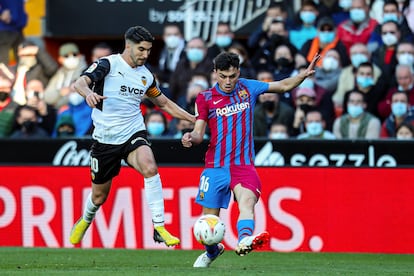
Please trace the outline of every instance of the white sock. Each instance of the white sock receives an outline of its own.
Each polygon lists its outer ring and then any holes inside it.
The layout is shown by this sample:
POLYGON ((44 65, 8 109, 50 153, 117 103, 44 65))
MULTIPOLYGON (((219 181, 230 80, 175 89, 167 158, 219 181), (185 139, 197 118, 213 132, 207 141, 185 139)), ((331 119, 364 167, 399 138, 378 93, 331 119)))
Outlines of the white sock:
POLYGON ((83 218, 86 222, 91 223, 94 218, 96 213, 100 206, 96 206, 93 202, 91 197, 92 193, 90 193, 86 201, 86 205, 83 214, 83 218))
POLYGON ((152 219, 154 226, 164 226, 164 201, 162 191, 162 186, 160 176, 159 174, 154 175, 154 176, 144 179, 144 184, 146 201, 148 202, 150 210, 152 214, 152 219))

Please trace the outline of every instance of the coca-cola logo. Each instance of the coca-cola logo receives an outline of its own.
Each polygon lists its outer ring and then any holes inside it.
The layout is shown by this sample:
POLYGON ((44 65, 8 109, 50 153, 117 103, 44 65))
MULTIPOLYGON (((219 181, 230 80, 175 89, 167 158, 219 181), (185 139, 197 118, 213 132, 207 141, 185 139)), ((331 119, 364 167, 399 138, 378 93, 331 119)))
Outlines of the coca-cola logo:
POLYGON ((78 150, 78 146, 77 142, 72 140, 73 141, 69 141, 62 145, 55 155, 53 161, 53 166, 89 166, 90 162, 90 151, 85 149, 78 150))

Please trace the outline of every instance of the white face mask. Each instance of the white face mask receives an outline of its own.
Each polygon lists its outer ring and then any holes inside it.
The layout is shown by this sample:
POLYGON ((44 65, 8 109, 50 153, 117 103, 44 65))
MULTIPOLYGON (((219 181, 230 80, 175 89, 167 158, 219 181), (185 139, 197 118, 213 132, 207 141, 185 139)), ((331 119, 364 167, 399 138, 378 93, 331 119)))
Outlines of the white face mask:
POLYGON ((275 132, 270 134, 270 139, 286 139, 288 138, 286 133, 280 132, 275 132))
POLYGON ((79 57, 70 56, 66 58, 65 58, 63 62, 63 66, 67 69, 69 70, 73 70, 77 68, 80 62, 80 61, 79 57))
POLYGON ((403 53, 397 56, 398 62, 399 64, 412 65, 414 64, 414 55, 409 53, 403 53))
POLYGON ((76 92, 74 94, 73 92, 69 94, 68 98, 69 102, 73 105, 76 106, 80 104, 84 101, 84 99, 81 95, 76 92))
POLYGON ((398 39, 396 35, 389 33, 382 35, 382 40, 385 45, 389 46, 394 45, 398 43, 398 39))
POLYGON ((167 48, 172 49, 173 49, 177 48, 180 42, 180 37, 175 35, 171 35, 167 37, 166 36, 165 43, 167 47, 167 48))
POLYGON ((322 68, 327 71, 332 71, 338 69, 339 65, 339 61, 334 58, 329 56, 324 58, 323 59, 322 64, 322 68))

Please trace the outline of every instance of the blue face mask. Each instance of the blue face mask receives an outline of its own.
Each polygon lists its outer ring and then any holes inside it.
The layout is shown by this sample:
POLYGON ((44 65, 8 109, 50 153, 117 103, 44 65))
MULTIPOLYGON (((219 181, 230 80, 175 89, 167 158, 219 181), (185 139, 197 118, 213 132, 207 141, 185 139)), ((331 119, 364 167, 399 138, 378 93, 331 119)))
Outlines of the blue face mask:
POLYGON ((350 10, 350 19, 355 23, 360 23, 364 21, 366 17, 365 10, 363 9, 355 8, 350 10))
POLYGON ((352 4, 352 0, 339 0, 339 6, 344 9, 347 10, 351 8, 352 4))
POLYGON ((367 88, 374 85, 374 81, 372 77, 358 76, 357 77, 357 84, 363 88, 367 88))
POLYGON ((356 54, 351 55, 351 62, 354 68, 357 68, 360 64, 368 61, 368 57, 367 56, 363 54, 358 53, 356 54))
POLYGON ((159 122, 149 122, 147 125, 147 129, 148 133, 152 136, 159 136, 164 132, 165 128, 163 123, 159 122))
POLYGON ((315 22, 316 18, 316 17, 315 13, 308 11, 304 11, 300 12, 300 19, 304 22, 302 23, 309 24, 313 24, 315 22))
POLYGON ((391 21, 398 23, 399 21, 398 15, 393 13, 384 13, 383 16, 383 23, 391 21))
POLYGON ((335 38, 335 32, 327 31, 323 31, 325 32, 319 32, 319 35, 318 35, 321 42, 326 44, 329 43, 333 42, 335 38))
POLYGON ((349 115, 353 118, 356 118, 360 116, 364 111, 362 106, 358 105, 348 104, 347 107, 347 111, 349 115))
POLYGON ((187 58, 192 62, 199 62, 203 60, 204 54, 202 50, 197 48, 191 48, 186 51, 187 58))
POLYGON ((402 102, 395 102, 391 104, 391 106, 392 114, 397 117, 400 117, 407 113, 407 104, 402 102))
POLYGON ((216 37, 216 42, 217 46, 222 47, 220 48, 225 48, 229 46, 232 42, 232 38, 230 36, 226 35, 220 35, 216 37))
POLYGON ((322 123, 320 122, 310 122, 306 124, 306 132, 311 136, 320 136, 323 131, 322 123))
POLYGON ((312 79, 307 78, 298 86, 301 88, 309 88, 313 89, 314 87, 314 83, 312 79))

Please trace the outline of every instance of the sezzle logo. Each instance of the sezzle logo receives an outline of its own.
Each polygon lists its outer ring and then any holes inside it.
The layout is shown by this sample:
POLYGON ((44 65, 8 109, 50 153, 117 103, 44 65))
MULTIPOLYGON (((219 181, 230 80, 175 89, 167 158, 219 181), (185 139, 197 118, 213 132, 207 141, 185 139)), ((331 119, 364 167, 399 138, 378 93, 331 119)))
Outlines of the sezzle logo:
POLYGON ((216 109, 216 115, 219 116, 229 116, 243 111, 246 109, 250 108, 250 103, 246 102, 242 103, 237 103, 233 105, 220 108, 216 109))

